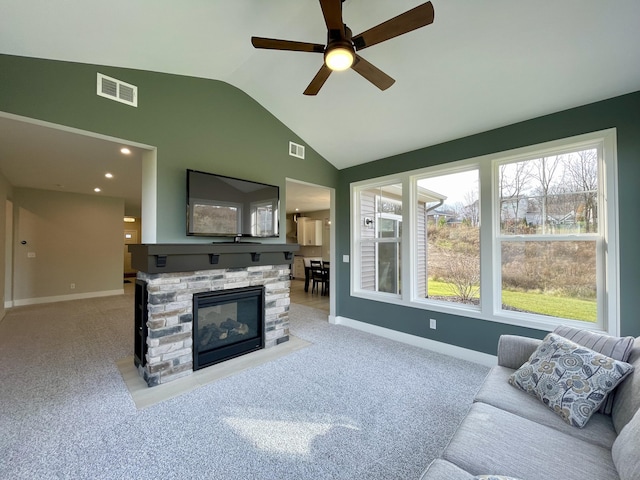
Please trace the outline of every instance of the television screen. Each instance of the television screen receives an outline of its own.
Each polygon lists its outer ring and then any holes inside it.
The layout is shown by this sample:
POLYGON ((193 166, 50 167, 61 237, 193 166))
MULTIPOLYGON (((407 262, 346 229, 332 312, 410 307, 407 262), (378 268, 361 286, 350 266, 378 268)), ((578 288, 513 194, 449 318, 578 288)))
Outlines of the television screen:
POLYGON ((235 237, 278 237, 279 203, 279 187, 271 185, 187 169, 187 236, 235 237))

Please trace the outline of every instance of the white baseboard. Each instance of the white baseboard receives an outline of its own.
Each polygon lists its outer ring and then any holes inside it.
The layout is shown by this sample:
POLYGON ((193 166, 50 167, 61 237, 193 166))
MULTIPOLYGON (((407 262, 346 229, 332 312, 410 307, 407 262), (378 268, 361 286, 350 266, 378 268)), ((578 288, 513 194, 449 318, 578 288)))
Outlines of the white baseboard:
POLYGON ((100 291, 65 295, 31 298, 25 299, 13 300, 12 306, 23 306, 47 303, 51 303, 72 300, 76 300, 100 297, 119 295, 124 294, 124 289, 116 289, 118 290, 100 291))
POLYGON ((442 354, 451 356, 490 367, 497 365, 497 356, 492 355, 421 337, 374 325, 340 316, 330 317, 330 323, 346 326, 352 328, 396 341, 426 349, 442 354))

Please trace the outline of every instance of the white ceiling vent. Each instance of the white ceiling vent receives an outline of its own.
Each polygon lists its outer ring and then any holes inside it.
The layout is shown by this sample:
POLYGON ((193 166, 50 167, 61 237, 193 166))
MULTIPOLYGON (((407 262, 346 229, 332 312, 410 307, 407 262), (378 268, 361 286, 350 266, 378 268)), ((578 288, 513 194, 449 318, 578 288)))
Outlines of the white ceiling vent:
POLYGON ((137 107, 138 94, 136 86, 124 82, 107 76, 97 72, 97 95, 136 107, 137 107))
POLYGON ((305 157, 305 147, 301 145, 297 144, 293 142, 289 142, 289 155, 299 158, 304 159, 305 157))

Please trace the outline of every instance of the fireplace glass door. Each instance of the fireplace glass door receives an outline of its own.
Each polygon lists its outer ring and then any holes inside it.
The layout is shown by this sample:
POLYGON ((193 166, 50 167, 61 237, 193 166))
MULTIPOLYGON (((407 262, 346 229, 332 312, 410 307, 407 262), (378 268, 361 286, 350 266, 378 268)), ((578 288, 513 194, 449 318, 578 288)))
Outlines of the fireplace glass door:
POLYGON ((194 370, 202 368, 264 347, 264 287, 247 287, 237 289, 217 291, 195 294, 193 300, 194 332, 193 336, 194 370))

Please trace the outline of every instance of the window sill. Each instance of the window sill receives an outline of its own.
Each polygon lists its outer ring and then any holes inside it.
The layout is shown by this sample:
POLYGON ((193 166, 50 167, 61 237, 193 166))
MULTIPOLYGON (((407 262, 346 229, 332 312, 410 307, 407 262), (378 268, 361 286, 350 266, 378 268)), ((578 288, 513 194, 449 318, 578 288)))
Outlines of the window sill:
MULTIPOLYGON (((509 311, 508 314, 501 312, 490 314, 483 313, 480 307, 465 305, 452 304, 444 301, 413 300, 407 301, 399 296, 362 291, 352 291, 351 296, 355 298, 429 311, 493 322, 534 329, 542 331, 553 331, 559 324, 589 330, 594 332, 617 336, 618 332, 605 330, 598 324, 574 320, 554 318, 509 311)), ((428 315, 423 319, 428 322, 428 315)))

